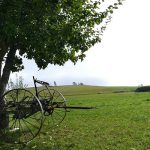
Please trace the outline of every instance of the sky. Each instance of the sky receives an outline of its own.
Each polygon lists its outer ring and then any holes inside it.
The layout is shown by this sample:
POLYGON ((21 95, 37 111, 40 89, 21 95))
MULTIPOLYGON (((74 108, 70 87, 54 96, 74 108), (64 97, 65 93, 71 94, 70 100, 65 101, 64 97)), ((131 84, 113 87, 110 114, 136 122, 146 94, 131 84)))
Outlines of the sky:
MULTIPOLYGON (((112 20, 107 27, 102 38, 102 42, 89 49, 83 62, 78 62, 75 66, 72 62, 68 62, 63 66, 58 66, 50 65, 44 70, 39 70, 34 62, 35 61, 24 60, 25 69, 17 74, 24 78, 24 83, 29 86, 33 86, 32 76, 34 76, 40 80, 46 81, 53 85, 54 81, 56 81, 57 85, 70 85, 74 82, 79 83, 83 83, 88 85, 109 86, 138 86, 142 84, 145 85, 150 85, 150 29, 150 21, 149 17, 150 11, 149 7, 150 5, 150 0, 126 0, 112 16, 112 20)), ((12 74, 10 79, 14 80, 16 75, 12 74)))

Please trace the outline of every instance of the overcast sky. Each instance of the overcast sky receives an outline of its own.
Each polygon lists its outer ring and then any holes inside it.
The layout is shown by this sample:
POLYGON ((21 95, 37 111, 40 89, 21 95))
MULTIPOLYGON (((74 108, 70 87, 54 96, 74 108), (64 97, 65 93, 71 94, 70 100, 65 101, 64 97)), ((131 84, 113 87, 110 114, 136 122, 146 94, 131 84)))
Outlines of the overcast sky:
MULTIPOLYGON (((110 86, 137 86, 141 84, 146 85, 150 85, 150 30, 150 20, 149 16, 150 12, 149 5, 150 7, 150 0, 126 0, 123 6, 120 6, 119 10, 116 10, 113 16, 112 20, 107 27, 106 31, 104 32, 103 39, 101 43, 96 45, 88 51, 85 59, 82 63, 78 62, 75 66, 69 62, 61 67, 57 66, 49 65, 47 69, 39 71, 34 62, 25 60, 24 59, 25 69, 18 74, 23 76, 25 83, 32 86, 32 77, 33 75, 37 78, 48 82, 52 84, 55 80, 58 85, 71 84, 75 82, 79 83, 80 82, 91 85, 110 86)), ((15 77, 15 73, 11 77, 13 80, 15 77)))

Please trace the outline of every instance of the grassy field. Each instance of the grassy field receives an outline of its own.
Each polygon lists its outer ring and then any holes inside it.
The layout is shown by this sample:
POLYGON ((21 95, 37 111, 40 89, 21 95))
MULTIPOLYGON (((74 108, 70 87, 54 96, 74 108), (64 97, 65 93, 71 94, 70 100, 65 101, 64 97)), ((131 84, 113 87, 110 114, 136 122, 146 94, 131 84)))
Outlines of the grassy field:
POLYGON ((58 126, 54 128, 45 123, 45 125, 42 130, 38 137, 35 138, 32 142, 25 146, 21 145, 13 145, 4 143, 0 143, 0 149, 5 150, 20 150, 24 149, 26 150, 30 149, 41 150, 99 150, 150 150, 150 92, 140 93, 134 93, 135 87, 107 87, 85 86, 67 86, 63 87, 55 87, 64 95, 67 100, 67 105, 75 106, 93 106, 97 109, 85 110, 70 110, 67 115, 64 121, 58 126))

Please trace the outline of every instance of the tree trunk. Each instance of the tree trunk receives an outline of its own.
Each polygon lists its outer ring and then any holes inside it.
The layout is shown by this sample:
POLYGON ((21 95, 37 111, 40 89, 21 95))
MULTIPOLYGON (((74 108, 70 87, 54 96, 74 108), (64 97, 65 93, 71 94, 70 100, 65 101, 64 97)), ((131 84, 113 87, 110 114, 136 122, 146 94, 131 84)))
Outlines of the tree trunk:
POLYGON ((9 117, 8 113, 4 110, 5 104, 3 97, 2 97, 5 91, 6 87, 5 83, 1 80, 0 83, 0 130, 8 127, 9 125, 9 117))
POLYGON ((3 95, 5 92, 7 84, 9 80, 10 75, 12 66, 13 66, 13 61, 16 51, 14 48, 11 48, 8 53, 7 56, 5 63, 5 65, 3 69, 3 71, 0 78, 0 130, 8 127, 9 125, 9 114, 4 110, 5 104, 3 97, 3 95))
POLYGON ((5 104, 3 102, 5 101, 1 101, 1 105, 0 108, 1 106, 0 111, 1 109, 0 116, 0 130, 3 129, 8 128, 9 124, 9 115, 4 109, 5 104))

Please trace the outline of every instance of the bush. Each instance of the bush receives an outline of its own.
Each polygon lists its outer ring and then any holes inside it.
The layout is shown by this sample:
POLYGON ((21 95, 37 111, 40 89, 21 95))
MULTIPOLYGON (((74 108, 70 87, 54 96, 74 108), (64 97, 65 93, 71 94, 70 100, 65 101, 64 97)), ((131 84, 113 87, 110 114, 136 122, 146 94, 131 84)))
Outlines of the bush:
POLYGON ((138 87, 135 91, 136 92, 150 92, 150 86, 140 86, 142 87, 138 87))

